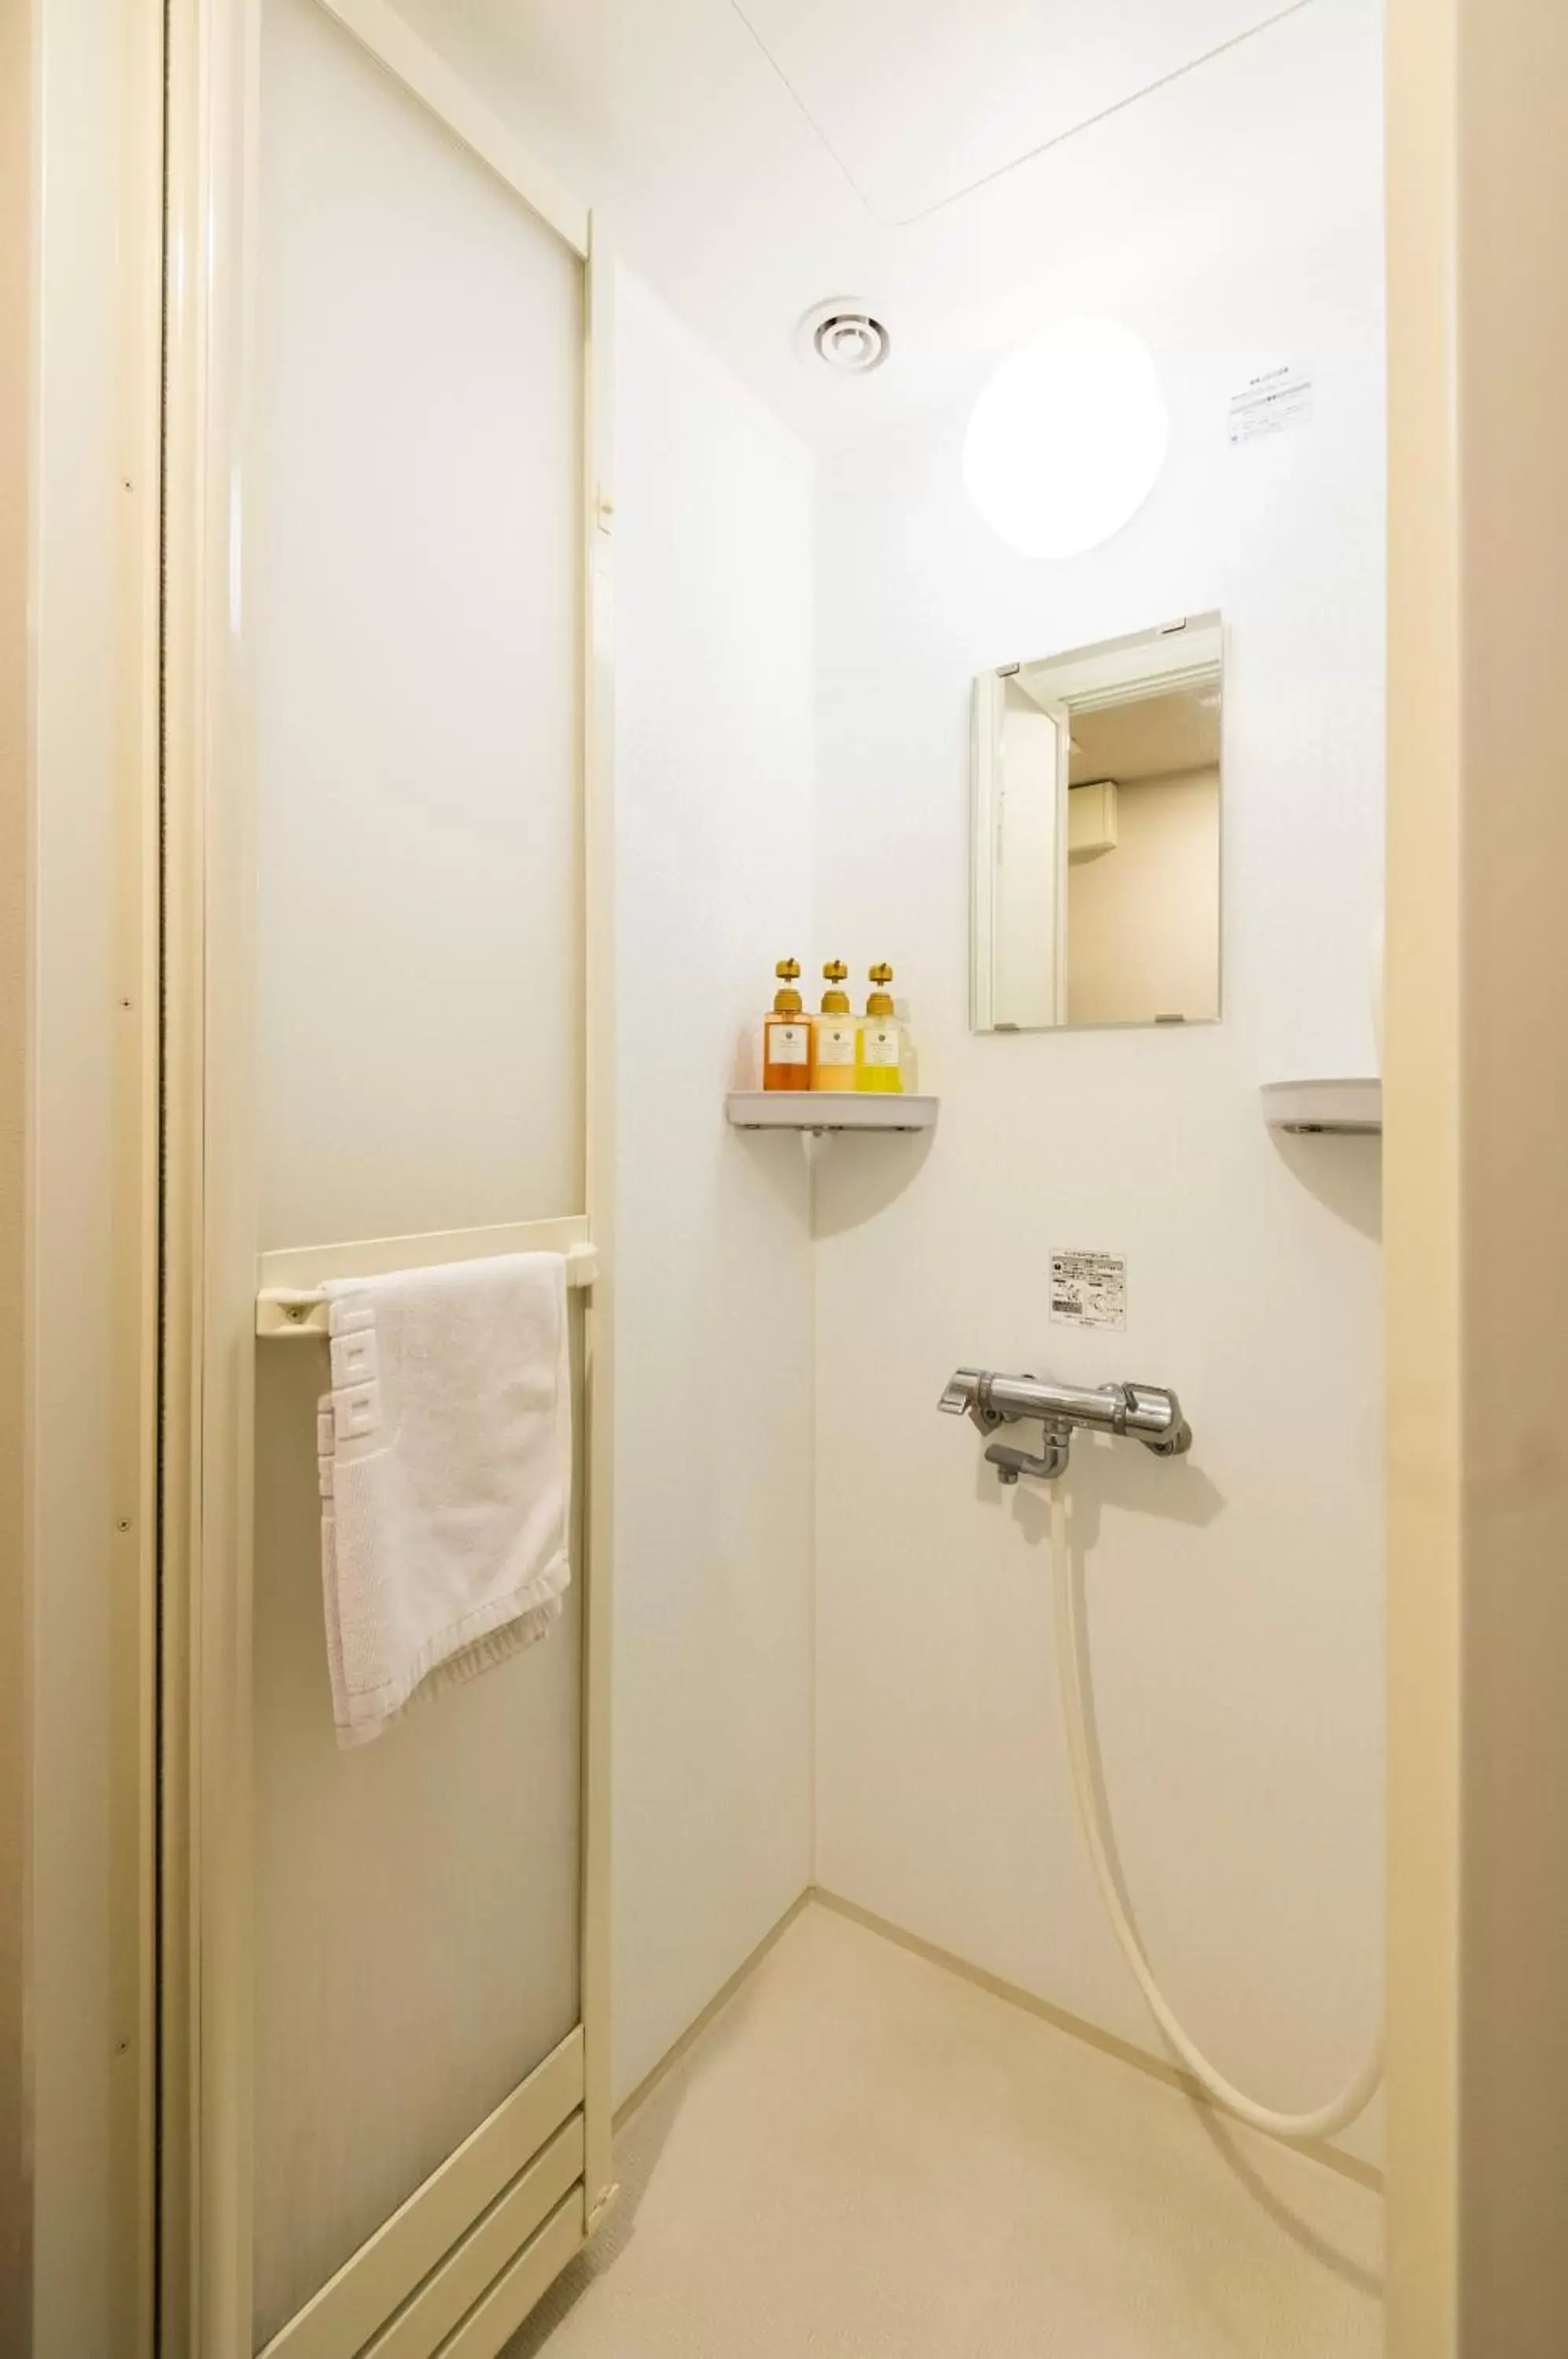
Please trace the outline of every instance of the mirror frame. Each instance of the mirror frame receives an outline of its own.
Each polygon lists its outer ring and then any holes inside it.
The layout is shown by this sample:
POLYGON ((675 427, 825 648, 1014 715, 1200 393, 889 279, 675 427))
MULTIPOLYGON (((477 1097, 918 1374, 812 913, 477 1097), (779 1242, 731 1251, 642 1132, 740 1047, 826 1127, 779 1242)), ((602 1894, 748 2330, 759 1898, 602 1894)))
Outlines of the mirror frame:
POLYGON ((1215 608, 1109 640, 979 672, 974 679, 971 743, 970 907, 970 1028, 973 1033, 1025 1032, 1037 1037, 1067 1030, 1189 1029, 1223 1020, 1225 1003, 1224 943, 1224 721, 1225 636, 1222 613, 1215 608), (1190 1025, 1162 1027, 1154 1020, 1075 1027, 1070 1023, 1025 1027, 996 1023, 995 1006, 996 833, 1000 788, 1000 723, 1006 682, 1024 669, 1035 670, 1049 665, 1067 707, 1125 687, 1127 701, 1141 689, 1166 690, 1217 674, 1221 683, 1219 943, 1216 947, 1216 1003, 1214 1016, 1193 1018, 1190 1025))

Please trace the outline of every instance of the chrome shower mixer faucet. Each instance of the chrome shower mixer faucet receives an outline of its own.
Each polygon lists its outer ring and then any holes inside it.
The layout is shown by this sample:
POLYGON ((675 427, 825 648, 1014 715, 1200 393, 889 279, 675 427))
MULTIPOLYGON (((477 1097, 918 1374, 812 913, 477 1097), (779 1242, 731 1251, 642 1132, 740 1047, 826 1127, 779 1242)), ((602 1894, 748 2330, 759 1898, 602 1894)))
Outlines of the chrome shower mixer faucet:
POLYGON ((1132 1437, 1161 1458, 1182 1454, 1191 1448, 1192 1435, 1174 1391, 1136 1384, 1112 1384, 1089 1389, 1036 1378, 960 1367, 950 1379, 937 1405, 944 1414, 968 1415, 982 1433, 991 1437, 1002 1424, 1038 1419, 1043 1428, 1043 1447, 1038 1455, 997 1439, 989 1440, 985 1454, 1004 1484, 1015 1484, 1021 1473, 1050 1481, 1065 1473, 1075 1427, 1132 1437))

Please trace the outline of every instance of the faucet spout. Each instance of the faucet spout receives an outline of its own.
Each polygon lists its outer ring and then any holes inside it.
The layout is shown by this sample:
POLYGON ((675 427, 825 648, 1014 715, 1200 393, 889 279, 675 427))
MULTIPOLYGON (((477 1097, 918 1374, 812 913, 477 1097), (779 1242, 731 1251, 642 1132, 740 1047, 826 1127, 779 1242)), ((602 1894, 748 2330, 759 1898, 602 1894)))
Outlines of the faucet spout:
POLYGON ((1015 1484, 1023 1473, 1042 1480, 1052 1481, 1066 1472, 1070 1459, 1071 1428, 1046 1426, 1041 1452, 1037 1455, 1000 1440, 992 1441, 984 1451, 986 1462, 996 1466, 1002 1484, 1015 1484))

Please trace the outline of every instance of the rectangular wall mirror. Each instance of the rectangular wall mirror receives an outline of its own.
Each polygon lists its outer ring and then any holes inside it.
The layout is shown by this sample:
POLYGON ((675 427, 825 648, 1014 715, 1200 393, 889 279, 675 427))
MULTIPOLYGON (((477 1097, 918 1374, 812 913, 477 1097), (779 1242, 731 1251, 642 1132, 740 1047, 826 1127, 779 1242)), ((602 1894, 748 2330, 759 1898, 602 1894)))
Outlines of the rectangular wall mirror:
POLYGON ((1212 1022, 1220 1015, 1222 625, 1216 612, 1095 646, 981 674, 975 682, 972 1025, 982 1031, 1212 1022))

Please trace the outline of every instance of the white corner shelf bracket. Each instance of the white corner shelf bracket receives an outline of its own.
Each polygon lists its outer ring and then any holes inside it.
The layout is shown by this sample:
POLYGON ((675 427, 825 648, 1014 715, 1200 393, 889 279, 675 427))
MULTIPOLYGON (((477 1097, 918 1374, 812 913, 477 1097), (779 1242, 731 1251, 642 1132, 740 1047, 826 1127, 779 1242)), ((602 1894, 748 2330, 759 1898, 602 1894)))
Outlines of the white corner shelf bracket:
POLYGON ((821 1136, 858 1132, 907 1133, 935 1128, 940 1101, 934 1096, 887 1093, 773 1091, 730 1093, 725 1101, 726 1118, 733 1127, 749 1130, 787 1130, 821 1136))
POLYGON ((1380 1135, 1382 1128, 1382 1084, 1378 1078, 1366 1077, 1278 1082, 1262 1085, 1261 1095, 1265 1117, 1270 1127, 1291 1134, 1380 1135))

